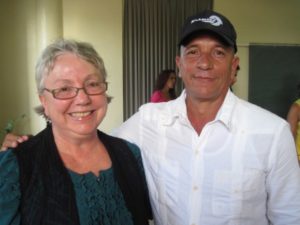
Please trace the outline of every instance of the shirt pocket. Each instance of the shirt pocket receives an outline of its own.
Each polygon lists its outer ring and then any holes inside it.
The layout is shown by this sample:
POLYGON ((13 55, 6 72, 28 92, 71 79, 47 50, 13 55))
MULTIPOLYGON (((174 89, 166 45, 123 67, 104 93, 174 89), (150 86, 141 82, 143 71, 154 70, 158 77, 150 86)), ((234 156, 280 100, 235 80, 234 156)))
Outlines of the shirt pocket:
POLYGON ((177 202, 178 194, 179 167, 179 163, 173 161, 167 160, 163 157, 152 154, 146 153, 144 156, 144 166, 146 173, 148 185, 152 196, 150 197, 154 198, 154 201, 158 201, 160 204, 172 206, 177 202))
POLYGON ((220 171, 215 174, 213 182, 212 205, 212 210, 214 215, 219 216, 228 216, 233 219, 244 218, 250 217, 253 212, 253 209, 260 203, 262 199, 266 198, 265 189, 265 177, 263 171, 253 169, 249 169, 241 173, 234 172, 228 171, 220 171))

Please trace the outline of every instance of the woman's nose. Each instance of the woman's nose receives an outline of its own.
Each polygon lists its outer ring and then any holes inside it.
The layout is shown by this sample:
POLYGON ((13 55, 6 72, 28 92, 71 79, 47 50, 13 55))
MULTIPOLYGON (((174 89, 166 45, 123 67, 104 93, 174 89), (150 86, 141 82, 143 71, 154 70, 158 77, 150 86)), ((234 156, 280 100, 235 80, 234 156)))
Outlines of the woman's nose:
POLYGON ((77 102, 80 102, 81 104, 85 104, 90 102, 91 100, 90 95, 87 94, 84 88, 80 89, 79 88, 77 96, 75 97, 77 102))

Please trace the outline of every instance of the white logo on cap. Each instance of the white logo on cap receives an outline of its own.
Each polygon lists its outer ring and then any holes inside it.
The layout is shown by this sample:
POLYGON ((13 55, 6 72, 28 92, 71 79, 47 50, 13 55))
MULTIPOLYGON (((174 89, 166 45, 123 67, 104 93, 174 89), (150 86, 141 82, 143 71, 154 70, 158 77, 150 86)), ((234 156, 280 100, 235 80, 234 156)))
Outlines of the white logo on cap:
POLYGON ((198 18, 191 21, 191 24, 195 22, 199 22, 200 21, 206 23, 208 23, 214 26, 219 26, 223 24, 222 20, 217 16, 213 15, 208 18, 198 18))

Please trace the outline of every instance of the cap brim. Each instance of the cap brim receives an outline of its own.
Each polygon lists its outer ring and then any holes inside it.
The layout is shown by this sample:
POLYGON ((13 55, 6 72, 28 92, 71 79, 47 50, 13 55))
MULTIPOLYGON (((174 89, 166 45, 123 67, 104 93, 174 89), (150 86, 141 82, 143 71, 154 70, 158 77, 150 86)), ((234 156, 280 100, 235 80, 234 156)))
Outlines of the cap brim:
POLYGON ((181 45, 185 46, 186 45, 191 41, 197 37, 203 34, 211 34, 218 38, 221 41, 226 45, 230 46, 234 48, 235 52, 237 51, 237 47, 235 43, 229 38, 224 34, 219 31, 216 31, 210 28, 205 28, 201 29, 198 29, 190 32, 184 35, 185 36, 181 38, 181 40, 178 45, 181 46, 181 45))

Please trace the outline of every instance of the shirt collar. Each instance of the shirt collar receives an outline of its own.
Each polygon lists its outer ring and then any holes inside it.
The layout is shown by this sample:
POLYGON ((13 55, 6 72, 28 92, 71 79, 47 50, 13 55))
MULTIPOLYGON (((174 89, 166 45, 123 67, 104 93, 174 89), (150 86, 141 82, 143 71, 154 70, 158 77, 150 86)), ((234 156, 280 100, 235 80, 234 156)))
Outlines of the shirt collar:
POLYGON ((233 116, 235 107, 237 100, 237 98, 229 89, 225 97, 224 101, 219 110, 214 121, 221 121, 230 131, 232 128, 233 116))
MULTIPOLYGON (((186 97, 186 92, 187 91, 183 90, 180 96, 176 99, 167 103, 168 104, 170 105, 170 110, 168 114, 169 115, 165 114, 161 116, 161 122, 165 125, 170 125, 177 119, 178 119, 183 122, 188 121, 186 105, 185 101, 186 97)), ((225 97, 224 101, 219 110, 214 121, 219 121, 223 123, 228 129, 231 129, 232 125, 232 117, 237 98, 229 89, 225 97)))
POLYGON ((170 107, 166 107, 169 109, 160 115, 160 120, 162 124, 167 126, 172 124, 178 119, 182 121, 183 119, 184 121, 188 120, 187 116, 185 100, 186 98, 186 94, 185 90, 183 90, 180 96, 174 100, 168 101, 166 104, 170 107))

